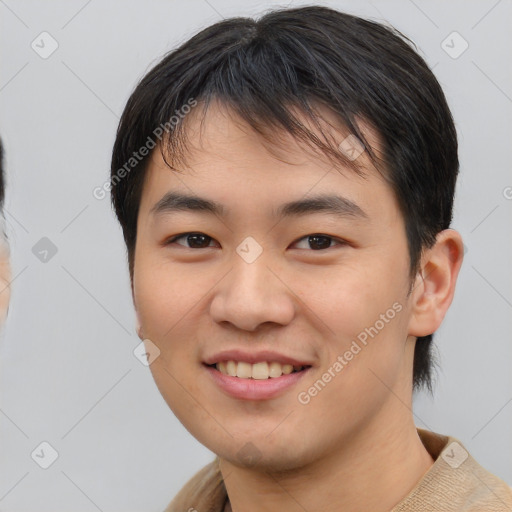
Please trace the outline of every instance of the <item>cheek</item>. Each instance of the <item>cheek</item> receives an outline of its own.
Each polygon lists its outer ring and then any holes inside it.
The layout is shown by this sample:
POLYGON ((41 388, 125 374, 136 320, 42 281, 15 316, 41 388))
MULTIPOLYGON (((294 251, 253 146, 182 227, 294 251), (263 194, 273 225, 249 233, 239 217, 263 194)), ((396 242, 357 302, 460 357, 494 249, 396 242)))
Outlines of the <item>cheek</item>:
POLYGON ((198 363, 195 354, 195 343, 190 338, 197 324, 193 321, 194 307, 200 307, 199 302, 204 293, 196 281, 191 282, 183 272, 179 272, 159 263, 154 263, 149 259, 139 258, 134 273, 134 297, 144 337, 151 340, 160 350, 160 354, 150 366, 154 380, 163 397, 182 423, 187 424, 187 418, 192 415, 199 418, 204 411, 196 410, 196 404, 190 397, 201 396, 200 389, 196 389, 195 375, 193 369, 198 363))
POLYGON ((140 258, 135 267, 134 276, 134 297, 140 321, 146 337, 162 341, 173 337, 174 331, 179 327, 179 323, 186 318, 187 314, 193 314, 193 308, 198 305, 204 292, 205 288, 199 285, 197 278, 191 280, 187 277, 188 273, 181 272, 176 267, 172 268, 168 265, 156 262, 152 262, 150 258, 140 258))
POLYGON ((208 278, 195 272, 181 270, 175 265, 155 260, 149 257, 139 257, 134 270, 134 297, 144 337, 149 339, 160 349, 160 355, 150 366, 156 384, 169 405, 178 415, 185 405, 189 410, 189 414, 193 412, 193 401, 190 396, 201 396, 201 392, 196 381, 197 375, 195 371, 199 369, 197 337, 200 321, 197 317, 203 307, 202 301, 206 293, 214 284, 208 284, 208 278), (189 393, 183 393, 184 386, 189 393))
POLYGON ((335 374, 344 376, 336 380, 332 388, 339 386, 349 393, 350 388, 372 392, 372 385, 383 387, 372 371, 385 382, 393 379, 402 363, 407 324, 407 312, 405 300, 405 278, 396 277, 406 275, 407 266, 403 263, 390 260, 385 264, 374 260, 345 266, 337 271, 329 270, 329 278, 321 279, 304 278, 301 282, 303 300, 307 305, 322 321, 322 328, 325 332, 323 362, 326 372, 341 356, 343 369, 335 374))
POLYGON ((400 275, 400 271, 393 268, 384 269, 379 263, 368 258, 359 258, 356 263, 333 266, 313 272, 308 272, 296 277, 294 281, 294 290, 306 306, 305 314, 308 308, 321 319, 332 336, 345 340, 349 338, 356 338, 358 334, 366 328, 372 326, 396 301, 401 299, 401 288, 394 276, 400 275))

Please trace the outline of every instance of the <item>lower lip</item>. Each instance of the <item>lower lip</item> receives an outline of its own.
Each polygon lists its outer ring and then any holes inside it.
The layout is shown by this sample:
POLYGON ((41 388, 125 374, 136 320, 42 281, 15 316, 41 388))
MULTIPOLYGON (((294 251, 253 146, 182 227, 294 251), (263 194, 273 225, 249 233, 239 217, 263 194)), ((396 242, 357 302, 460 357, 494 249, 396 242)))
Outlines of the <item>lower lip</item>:
POLYGON ((259 380, 257 379, 247 379, 229 376, 222 373, 214 367, 204 366, 218 386, 226 393, 235 398, 247 400, 264 400, 276 397, 292 387, 308 373, 311 367, 303 370, 278 377, 259 380))

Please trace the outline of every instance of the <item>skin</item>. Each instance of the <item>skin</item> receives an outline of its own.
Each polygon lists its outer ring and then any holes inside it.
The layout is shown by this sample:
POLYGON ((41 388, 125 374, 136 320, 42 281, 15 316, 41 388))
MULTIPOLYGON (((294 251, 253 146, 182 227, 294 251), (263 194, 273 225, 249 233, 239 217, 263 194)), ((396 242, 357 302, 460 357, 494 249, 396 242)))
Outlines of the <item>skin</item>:
POLYGON ((10 299, 10 285, 11 273, 9 257, 9 249, 6 241, 2 239, 0 241, 0 325, 2 325, 6 317, 10 299))
MULTIPOLYGON (((338 168, 285 134, 271 153, 261 137, 219 104, 211 104, 201 131, 195 111, 187 119, 190 146, 179 174, 165 165, 159 151, 153 151, 141 198, 133 280, 133 294, 141 338, 150 339, 162 352, 150 366, 157 386, 173 412, 194 437, 217 455, 233 512, 274 511, 388 511, 414 487, 433 462, 417 435, 411 410, 413 350, 416 338, 436 331, 451 303, 463 253, 461 235, 452 229, 439 233, 436 245, 422 254, 421 271, 411 283, 404 222, 392 190, 362 153, 358 160, 365 168, 366 178, 359 177, 351 170, 338 168), (234 400, 219 390, 201 362, 213 353, 230 348, 271 349, 312 363, 313 367, 298 385, 277 398, 263 401, 234 400), (322 193, 335 193, 354 201, 368 218, 339 217, 319 212, 279 221, 271 213, 283 203, 322 193), (317 381, 365 328, 372 326, 397 301, 403 308, 306 406, 296 396, 317 381), (151 208, 170 190, 194 194, 223 203, 228 213, 222 218, 198 211, 153 215, 151 208), (249 235, 264 248, 260 257, 249 265, 236 253, 236 247, 249 235), (185 237, 166 245, 173 236, 188 232, 200 232, 209 236, 202 248, 190 248, 185 237), (258 454, 256 463, 245 463, 238 452, 250 441, 258 454), (321 251, 308 241, 308 235, 320 233, 333 238, 321 251)), ((322 115, 331 120, 333 137, 340 142, 347 136, 325 108, 322 115)), ((375 150, 379 150, 378 134, 363 123, 365 133, 375 150)))

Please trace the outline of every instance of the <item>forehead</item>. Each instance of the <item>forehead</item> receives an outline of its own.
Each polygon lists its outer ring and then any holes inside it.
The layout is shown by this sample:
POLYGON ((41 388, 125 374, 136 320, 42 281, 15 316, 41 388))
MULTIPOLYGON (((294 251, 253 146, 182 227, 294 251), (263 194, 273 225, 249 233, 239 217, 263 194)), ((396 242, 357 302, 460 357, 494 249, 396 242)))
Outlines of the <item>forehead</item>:
MULTIPOLYGON (((211 153, 216 153, 223 158, 234 152, 240 153, 246 149, 260 152, 263 146, 268 155, 291 164, 300 164, 307 160, 312 160, 318 164, 333 166, 362 171, 366 168, 374 167, 366 152, 359 156, 364 147, 342 122, 334 112, 315 99, 311 103, 312 117, 294 106, 288 107, 289 113, 297 122, 297 126, 286 129, 273 120, 264 122, 255 115, 251 118, 251 124, 247 123, 230 105, 217 99, 213 99, 206 103, 200 100, 197 106, 183 118, 178 135, 171 134, 173 145, 165 148, 166 162, 191 168, 189 160, 211 153), (326 154, 325 148, 318 145, 328 146, 331 151, 330 155, 326 154), (306 133, 311 136, 305 140, 306 133)), ((355 123, 378 158, 381 152, 381 141, 376 128, 362 118, 357 117, 355 123)))
MULTIPOLYGON (((206 112, 192 111, 186 118, 186 149, 180 159, 165 153, 165 148, 157 147, 152 153, 147 168, 140 209, 154 210, 157 203, 169 191, 181 192, 189 196, 199 196, 212 199, 222 207, 261 208, 265 204, 274 212, 282 210, 282 204, 305 197, 337 193, 365 212, 382 215, 382 208, 397 210, 393 192, 364 151, 356 161, 364 176, 359 176, 352 167, 336 164, 318 150, 310 147, 283 130, 272 131, 273 140, 263 137, 249 126, 227 107, 218 103, 211 103, 206 112)), ((322 116, 324 123, 323 130, 331 139, 332 144, 341 144, 350 133, 336 124, 336 120, 328 109, 323 109, 322 116)), ((380 153, 380 141, 375 129, 360 121, 361 130, 375 152, 380 153)))

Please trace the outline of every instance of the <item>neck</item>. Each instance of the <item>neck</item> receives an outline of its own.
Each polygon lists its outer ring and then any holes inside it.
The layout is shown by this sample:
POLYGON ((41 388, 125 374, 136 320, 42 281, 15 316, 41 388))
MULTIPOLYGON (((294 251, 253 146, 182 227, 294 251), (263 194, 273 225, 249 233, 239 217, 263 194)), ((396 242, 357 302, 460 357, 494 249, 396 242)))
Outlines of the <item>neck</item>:
POLYGON ((392 420, 386 423, 380 419, 344 441, 341 446, 324 457, 285 474, 272 473, 254 468, 241 468, 224 459, 220 459, 220 467, 233 512, 272 512, 280 510, 318 512, 360 512, 370 510, 374 512, 387 512, 409 493, 433 464, 432 458, 423 445, 418 435, 410 411, 396 398, 385 416, 392 420))

